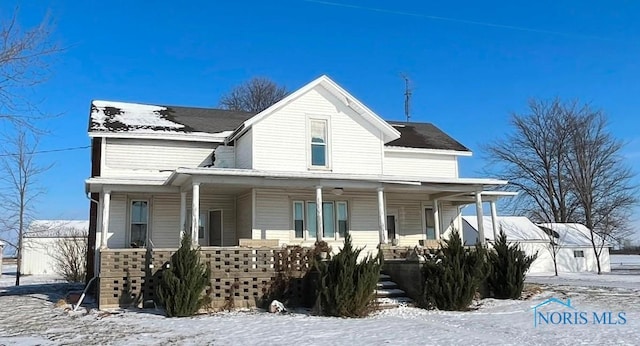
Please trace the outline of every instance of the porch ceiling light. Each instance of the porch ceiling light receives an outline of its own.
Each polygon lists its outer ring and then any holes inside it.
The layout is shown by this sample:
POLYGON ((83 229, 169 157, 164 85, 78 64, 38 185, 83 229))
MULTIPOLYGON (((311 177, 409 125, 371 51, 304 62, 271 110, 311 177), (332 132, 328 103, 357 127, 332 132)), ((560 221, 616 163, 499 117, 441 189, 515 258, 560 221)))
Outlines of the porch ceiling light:
POLYGON ((337 187, 332 190, 332 192, 334 195, 338 195, 338 196, 343 194, 344 191, 343 188, 337 187))

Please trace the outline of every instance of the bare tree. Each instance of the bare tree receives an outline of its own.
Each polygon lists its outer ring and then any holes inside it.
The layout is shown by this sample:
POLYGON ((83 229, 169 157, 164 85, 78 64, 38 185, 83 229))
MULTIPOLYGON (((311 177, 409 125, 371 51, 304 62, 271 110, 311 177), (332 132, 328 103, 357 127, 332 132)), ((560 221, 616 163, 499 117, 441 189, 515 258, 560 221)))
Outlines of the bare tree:
POLYGON ((529 104, 529 114, 513 114, 511 120, 513 132, 485 147, 489 155, 491 166, 499 168, 499 175, 510 182, 511 187, 521 192, 517 199, 517 213, 526 214, 536 222, 566 222, 571 219, 577 207, 576 202, 569 185, 567 170, 563 162, 567 150, 568 130, 564 124, 564 106, 560 100, 556 99, 550 102, 531 100, 529 104))
MULTIPOLYGON (((547 236, 549 240, 549 244, 547 246, 547 250, 549 251, 554 267, 554 272, 555 276, 558 276, 558 255, 560 251, 564 246, 564 237, 561 236, 559 232, 552 227, 548 227, 539 225, 538 226, 547 236)), ((566 235, 566 231, 564 234, 566 235)))
POLYGON ((37 139, 29 136, 22 130, 17 130, 16 136, 6 139, 2 152, 0 167, 2 171, 0 177, 0 204, 4 209, 0 219, 3 227, 0 240, 4 241, 10 247, 15 249, 17 260, 16 287, 20 284, 22 260, 23 238, 30 216, 31 209, 35 200, 42 192, 37 183, 37 178, 52 166, 42 166, 35 158, 34 153, 37 147, 37 139))
POLYGON ((18 10, 16 9, 10 18, 0 18, 0 118, 15 126, 35 129, 34 122, 41 118, 45 117, 38 108, 30 95, 32 87, 45 81, 50 74, 51 59, 54 55, 62 50, 51 38, 52 27, 50 17, 46 16, 38 26, 22 30, 17 20, 18 10))
POLYGON ((84 282, 86 273, 85 267, 87 250, 88 244, 87 235, 78 231, 70 234, 66 234, 57 239, 52 249, 50 249, 50 255, 53 259, 55 267, 56 273, 60 275, 69 282, 84 282))
POLYGON ((486 146, 494 173, 511 182, 513 188, 521 192, 518 198, 519 211, 539 223, 550 222, 565 223, 572 222, 581 223, 590 228, 592 241, 600 272, 600 256, 602 249, 608 241, 624 233, 633 206, 637 204, 634 187, 631 183, 633 174, 621 159, 622 142, 616 139, 607 131, 604 113, 576 101, 566 102, 556 99, 549 102, 535 100, 529 101, 529 112, 525 114, 513 114, 512 121, 513 132, 486 146))
POLYGON ((600 256, 605 245, 622 237, 628 235, 632 209, 638 202, 636 187, 631 184, 634 174, 625 163, 621 152, 623 148, 623 142, 613 137, 607 129, 607 119, 601 110, 592 110, 589 106, 585 106, 579 117, 572 118, 570 124, 571 135, 569 143, 570 149, 566 158, 570 181, 580 207, 578 218, 585 226, 591 230, 590 239, 597 261, 598 273, 601 273, 600 256))
POLYGON ((286 97, 289 93, 284 86, 279 86, 274 82, 266 78, 260 77, 256 77, 240 85, 233 88, 229 93, 222 96, 219 102, 220 106, 226 109, 239 111, 254 112, 260 112, 286 97))

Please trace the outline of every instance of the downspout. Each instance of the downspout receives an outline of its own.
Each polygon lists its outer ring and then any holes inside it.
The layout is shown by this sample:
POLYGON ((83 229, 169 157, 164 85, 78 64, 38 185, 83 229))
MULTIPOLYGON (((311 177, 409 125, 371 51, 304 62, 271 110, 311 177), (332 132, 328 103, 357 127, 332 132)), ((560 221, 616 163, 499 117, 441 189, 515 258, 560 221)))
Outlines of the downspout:
MULTIPOLYGON (((82 294, 73 310, 74 311, 76 311, 81 304, 85 296, 91 285, 99 276, 99 272, 95 270, 94 269, 94 274, 93 276, 88 282, 85 287, 82 294)), ((99 201, 95 200, 96 199, 91 198, 91 193, 87 191, 86 197, 92 202, 99 206, 99 201)), ((94 262, 94 268, 95 266, 96 268, 95 264, 94 262)), ((97 266, 98 269, 100 267, 98 266, 97 266)), ((94 255, 95 257, 95 252, 94 255)))

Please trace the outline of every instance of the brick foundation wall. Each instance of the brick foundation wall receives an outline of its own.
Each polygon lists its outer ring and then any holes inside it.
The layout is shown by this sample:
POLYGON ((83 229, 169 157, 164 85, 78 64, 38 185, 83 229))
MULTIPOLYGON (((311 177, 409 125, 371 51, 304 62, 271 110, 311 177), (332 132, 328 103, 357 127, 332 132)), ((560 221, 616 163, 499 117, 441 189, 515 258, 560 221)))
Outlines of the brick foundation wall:
MULTIPOLYGON (((308 248, 279 248, 205 247, 200 249, 201 261, 209 266, 211 273, 211 281, 205 292, 212 298, 211 308, 215 310, 227 307, 254 307, 269 295, 271 287, 278 277, 302 278, 309 270, 308 248)), ((144 302, 156 300, 156 288, 163 268, 177 249, 107 249, 100 252, 100 280, 98 296, 99 309, 133 306, 140 306, 144 302)), ((303 300, 303 280, 291 280, 291 285, 287 291, 295 299, 303 300)))

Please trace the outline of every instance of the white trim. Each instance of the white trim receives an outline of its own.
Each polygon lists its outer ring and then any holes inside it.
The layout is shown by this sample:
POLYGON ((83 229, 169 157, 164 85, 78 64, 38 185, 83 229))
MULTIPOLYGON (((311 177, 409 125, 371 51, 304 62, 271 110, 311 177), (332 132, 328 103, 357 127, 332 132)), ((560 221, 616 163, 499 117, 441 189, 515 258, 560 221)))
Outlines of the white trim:
POLYGON ((384 145, 384 152, 397 153, 411 153, 422 154, 441 155, 445 155, 449 156, 453 155, 458 156, 466 156, 470 157, 474 154, 470 151, 462 151, 454 150, 438 149, 416 148, 408 147, 390 146, 384 145))
POLYGON ((480 242, 480 244, 484 246, 486 243, 486 239, 484 229, 483 215, 482 194, 481 192, 476 192, 475 196, 476 214, 478 226, 478 235, 480 242))
POLYGON ((150 242, 151 238, 151 207, 152 209, 151 201, 151 197, 140 196, 140 197, 134 195, 132 196, 127 196, 128 205, 127 206, 127 226, 125 238, 125 248, 130 248, 132 241, 131 237, 132 215, 133 202, 146 202, 146 230, 145 247, 151 246, 150 242))
POLYGON ((440 214, 439 201, 435 198, 433 201, 433 207, 432 207, 434 222, 434 228, 435 238, 436 240, 440 240, 441 236, 441 225, 440 214))
MULTIPOLYGON (((301 172, 269 171, 242 169, 218 168, 177 168, 169 177, 165 183, 169 183, 173 180, 175 175, 180 174, 211 176, 261 177, 279 179, 285 179, 289 178, 298 179, 318 179, 341 180, 354 180, 372 182, 407 183, 419 185, 422 183, 429 184, 449 184, 472 185, 506 185, 508 182, 504 180, 475 178, 434 178, 412 177, 341 173, 321 172, 301 172)), ((483 192, 483 194, 492 195, 513 195, 513 192, 497 191, 483 192)))
POLYGON ((332 148, 331 125, 331 116, 315 115, 306 115, 306 135, 307 143, 306 147, 307 155, 307 168, 311 171, 330 171, 332 168, 332 153, 331 146, 332 148), (312 164, 313 154, 312 148, 313 144, 311 136, 311 123, 315 121, 320 122, 324 122, 325 128, 325 141, 324 145, 325 149, 325 166, 317 166, 312 164))
POLYGON ((99 172, 100 170, 100 175, 104 174, 104 171, 106 167, 106 143, 107 139, 103 137, 100 141, 101 145, 100 152, 100 167, 99 172))
POLYGON ((180 238, 178 242, 178 246, 180 245, 183 237, 186 230, 186 217, 187 213, 186 202, 186 196, 187 192, 185 191, 181 191, 180 194, 181 199, 180 200, 180 238))
POLYGON ((400 132, 398 131, 337 84, 325 75, 323 75, 297 90, 278 102, 247 120, 232 134, 226 140, 231 141, 241 136, 254 125, 273 113, 320 85, 335 96, 347 106, 351 108, 358 113, 375 126, 381 129, 386 137, 382 139, 387 142, 400 138, 400 132))
POLYGON ((316 186, 316 235, 317 241, 322 241, 324 236, 323 227, 323 205, 322 186, 316 186))
POLYGON ((377 191, 378 214, 379 234, 379 240, 380 244, 387 244, 386 215, 384 188, 378 188, 377 191))
POLYGON ((134 139, 158 139, 182 141, 209 142, 216 143, 224 143, 227 136, 231 134, 232 131, 225 131, 220 133, 214 134, 203 132, 172 132, 168 131, 146 132, 131 132, 137 130, 131 130, 133 131, 111 132, 90 131, 88 134, 90 138, 111 138, 134 139))
POLYGON ((192 190, 192 223, 191 221, 192 243, 193 245, 197 245, 199 241, 198 233, 199 227, 199 216, 200 210, 199 212, 200 202, 200 185, 196 183, 193 183, 192 190))
POLYGON ((104 191, 102 195, 102 211, 101 242, 101 249, 108 249, 108 242, 109 222, 111 191, 104 191))

